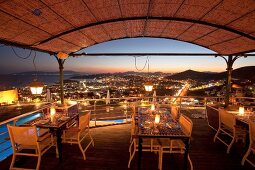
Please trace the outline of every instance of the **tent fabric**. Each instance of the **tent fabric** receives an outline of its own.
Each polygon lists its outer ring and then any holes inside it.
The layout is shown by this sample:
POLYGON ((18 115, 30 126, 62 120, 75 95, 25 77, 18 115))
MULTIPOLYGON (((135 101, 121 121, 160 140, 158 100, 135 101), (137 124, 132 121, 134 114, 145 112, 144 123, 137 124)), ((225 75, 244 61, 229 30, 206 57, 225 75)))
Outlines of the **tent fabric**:
POLYGON ((152 37, 172 39, 188 42, 202 46, 221 54, 236 54, 255 51, 255 0, 229 0, 53 0, 0 0, 0 43, 12 45, 44 51, 50 53, 59 53, 57 52, 73 53, 90 46, 100 43, 117 39, 137 37, 152 37))

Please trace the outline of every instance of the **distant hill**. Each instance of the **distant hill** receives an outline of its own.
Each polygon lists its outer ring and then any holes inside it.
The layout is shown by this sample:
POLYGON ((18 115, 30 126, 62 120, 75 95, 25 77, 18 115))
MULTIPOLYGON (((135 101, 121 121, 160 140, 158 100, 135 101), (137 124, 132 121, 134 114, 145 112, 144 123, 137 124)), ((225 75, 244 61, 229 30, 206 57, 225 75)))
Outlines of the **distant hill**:
MULTIPOLYGON (((59 72, 58 71, 54 72, 50 72, 40 71, 37 72, 33 71, 27 71, 29 72, 25 72, 15 73, 11 75, 36 75, 34 74, 41 75, 59 75, 59 72)), ((81 73, 73 71, 67 71, 69 70, 63 72, 65 73, 63 74, 68 75, 75 75, 84 74, 86 73, 81 73)))
POLYGON ((214 73, 200 72, 192 70, 186 70, 186 71, 175 74, 171 76, 166 77, 170 79, 181 80, 185 79, 202 80, 216 79, 220 79, 220 77, 218 75, 218 73, 214 73))
POLYGON ((243 79, 248 79, 254 82, 255 82, 255 66, 246 66, 248 67, 243 67, 233 70, 233 76, 234 78, 243 79))
MULTIPOLYGON (((181 80, 185 79, 202 80, 216 80, 225 79, 226 77, 226 71, 224 72, 216 73, 200 72, 192 70, 189 70, 182 72, 169 76, 165 77, 169 79, 181 80)), ((254 82, 255 82, 255 66, 246 66, 248 67, 243 67, 233 70, 232 77, 238 79, 248 79, 254 82)))

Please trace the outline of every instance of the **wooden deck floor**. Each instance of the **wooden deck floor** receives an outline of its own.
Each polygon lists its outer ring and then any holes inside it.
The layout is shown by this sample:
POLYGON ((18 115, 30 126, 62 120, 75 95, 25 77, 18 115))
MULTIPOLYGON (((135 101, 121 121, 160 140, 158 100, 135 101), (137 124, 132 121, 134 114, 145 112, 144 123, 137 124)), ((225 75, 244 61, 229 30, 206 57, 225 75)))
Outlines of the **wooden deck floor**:
MULTIPOLYGON (((130 124, 125 124, 121 125, 117 125, 97 128, 91 129, 92 131, 95 142, 95 147, 90 147, 86 153, 87 160, 83 160, 77 145, 68 145, 64 144, 63 149, 63 161, 59 162, 55 155, 55 149, 53 148, 43 156, 40 168, 42 170, 58 170, 56 169, 71 170, 81 169, 88 170, 123 170, 128 169, 127 166, 129 158, 129 153, 128 151, 130 135, 130 124)), ((246 162, 245 166, 241 166, 241 160, 245 151, 241 143, 234 144, 231 150, 230 154, 226 154, 226 147, 220 142, 213 143, 213 137, 215 132, 208 127, 205 119, 193 119, 194 126, 193 131, 190 152, 190 156, 193 162, 194 170, 246 170, 255 169, 246 162)), ((178 170, 183 168, 182 163, 183 159, 182 155, 164 154, 163 169, 167 169, 178 170)), ((147 170, 157 170, 157 166, 158 156, 154 153, 143 153, 142 165, 142 169, 147 170)), ((18 166, 26 167, 30 167, 37 162, 30 159, 21 159, 16 162, 18 166)), ((9 157, 0 163, 0 170, 8 170, 11 161, 11 157, 9 157)), ((131 164, 131 169, 137 169, 137 152, 131 164)))

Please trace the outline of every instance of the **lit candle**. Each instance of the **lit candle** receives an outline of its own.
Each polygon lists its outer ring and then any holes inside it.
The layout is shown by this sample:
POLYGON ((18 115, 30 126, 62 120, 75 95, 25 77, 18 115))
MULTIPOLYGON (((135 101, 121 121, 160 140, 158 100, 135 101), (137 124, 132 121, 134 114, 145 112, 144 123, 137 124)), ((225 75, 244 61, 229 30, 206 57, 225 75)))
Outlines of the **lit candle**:
POLYGON ((51 107, 50 110, 50 116, 51 122, 53 122, 55 113, 56 113, 56 111, 54 107, 51 107))
POLYGON ((160 121, 160 116, 161 115, 157 114, 155 116, 155 122, 157 125, 160 121))
POLYGON ((106 106, 106 112, 109 112, 110 110, 110 106, 106 106))
POLYGON ((241 106, 239 108, 239 115, 242 115, 243 117, 244 113, 244 108, 245 107, 241 106))
POLYGON ((154 111, 155 109, 155 105, 153 103, 151 106, 151 110, 154 111))

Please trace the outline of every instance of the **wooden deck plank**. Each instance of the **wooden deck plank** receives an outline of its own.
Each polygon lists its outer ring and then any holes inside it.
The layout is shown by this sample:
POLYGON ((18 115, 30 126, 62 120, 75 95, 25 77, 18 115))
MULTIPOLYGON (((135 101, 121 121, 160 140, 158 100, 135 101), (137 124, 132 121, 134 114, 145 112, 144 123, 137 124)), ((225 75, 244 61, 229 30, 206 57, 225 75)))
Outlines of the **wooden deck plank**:
MULTIPOLYGON (((130 137, 130 124, 121 124, 123 125, 118 125, 96 128, 91 129, 95 143, 95 148, 91 147, 86 151, 87 160, 83 160, 81 154, 77 145, 63 144, 63 161, 59 162, 55 155, 55 148, 53 148, 43 156, 40 168, 42 170, 63 170, 74 170, 78 169, 91 170, 123 170, 128 169, 127 166, 129 158, 129 154, 128 150, 130 137)), ((245 151, 244 146, 240 143, 235 143, 229 154, 226 153, 227 148, 220 142, 213 143, 213 137, 216 132, 209 128, 205 119, 192 119, 194 124, 190 150, 190 156, 195 170, 250 170, 255 168, 245 162, 245 166, 241 166, 241 160, 245 151)), ((169 169, 178 170, 183 168, 182 163, 183 159, 182 155, 176 154, 164 154, 163 169, 169 169)), ((142 162, 142 169, 147 170, 157 170, 158 155, 154 153, 143 153, 142 162)), ((11 157, 9 157, 0 163, 1 170, 8 170, 11 161, 11 157)), ((35 163, 37 161, 29 159, 20 159, 17 163, 25 167, 30 166, 31 162, 35 163)), ((131 169, 137 169, 137 152, 131 164, 131 169)))

